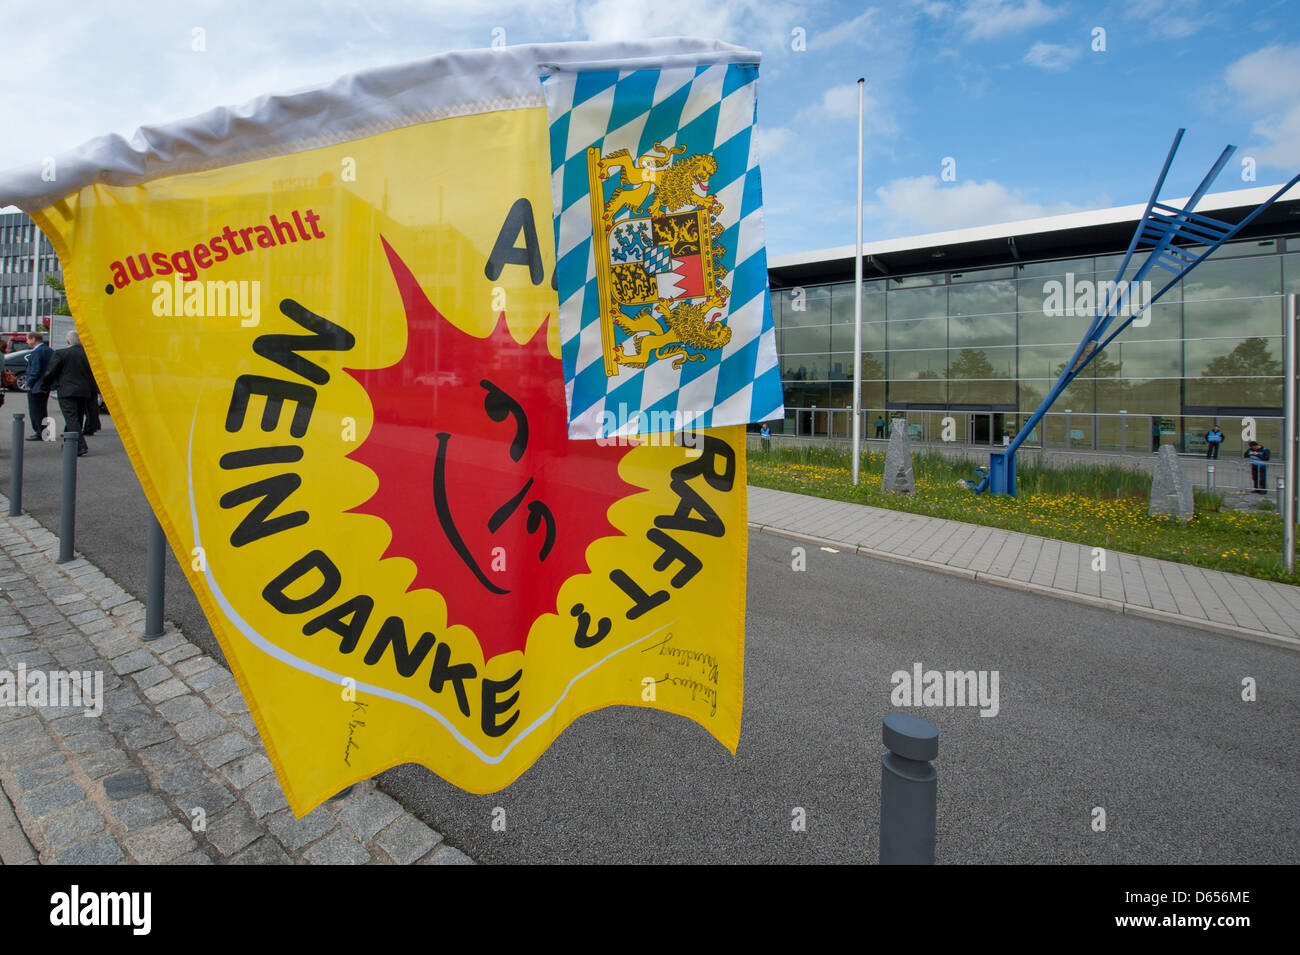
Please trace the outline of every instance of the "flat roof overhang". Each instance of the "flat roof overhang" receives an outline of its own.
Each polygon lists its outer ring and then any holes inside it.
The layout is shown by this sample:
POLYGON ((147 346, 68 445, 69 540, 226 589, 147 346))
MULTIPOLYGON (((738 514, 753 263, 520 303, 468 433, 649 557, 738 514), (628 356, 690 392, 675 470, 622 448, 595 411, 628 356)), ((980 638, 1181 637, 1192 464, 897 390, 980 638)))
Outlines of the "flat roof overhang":
MULTIPOLYGON (((1004 266, 1024 262, 1123 253, 1147 204, 1141 204, 864 243, 863 280, 1004 266)), ((815 252, 770 257, 769 273, 773 289, 853 280, 855 247, 844 246, 815 252)), ((1300 185, 1295 186, 1233 240, 1238 241, 1300 233, 1300 185)), ((1195 211, 1235 225, 1281 187, 1277 185, 1206 195, 1195 211)), ((1181 206, 1186 198, 1167 201, 1169 205, 1181 206)))

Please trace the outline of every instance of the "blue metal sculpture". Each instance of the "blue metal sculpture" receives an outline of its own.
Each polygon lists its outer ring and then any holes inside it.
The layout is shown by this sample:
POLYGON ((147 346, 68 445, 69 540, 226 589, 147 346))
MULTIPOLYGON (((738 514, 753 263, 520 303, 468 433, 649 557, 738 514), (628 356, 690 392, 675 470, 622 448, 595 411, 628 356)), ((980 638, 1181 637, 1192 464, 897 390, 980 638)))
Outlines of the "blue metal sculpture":
POLYGON ((977 482, 967 485, 977 493, 985 491, 1016 496, 1015 454, 1017 450, 1066 387, 1077 377, 1081 370, 1140 315, 1202 261, 1237 234, 1300 180, 1299 173, 1235 226, 1193 211, 1237 148, 1229 144, 1181 209, 1158 200, 1160 193, 1185 130, 1179 128, 1149 201, 1112 283, 1104 297, 1098 295, 1096 315, 1080 345, 1049 393, 1006 448, 992 452, 989 469, 976 469, 977 482), (1137 310, 1128 309, 1130 293, 1156 265, 1172 273, 1173 277, 1137 310), (1134 255, 1141 247, 1147 256, 1130 281, 1123 278, 1134 255), (1174 242, 1207 246, 1196 256, 1174 242), (1133 312, 1116 323, 1122 312, 1133 312))

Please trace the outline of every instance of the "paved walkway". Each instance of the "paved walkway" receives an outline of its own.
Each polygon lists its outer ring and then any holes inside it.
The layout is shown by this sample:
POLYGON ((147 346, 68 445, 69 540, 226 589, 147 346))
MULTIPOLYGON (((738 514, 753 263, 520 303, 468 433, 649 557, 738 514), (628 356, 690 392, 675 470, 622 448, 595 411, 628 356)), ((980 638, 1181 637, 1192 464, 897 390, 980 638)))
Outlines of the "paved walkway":
MULTIPOLYGON (((471 860, 368 781, 298 821, 289 810, 234 677, 173 629, 156 641, 142 642, 145 607, 83 558, 58 566, 56 538, 31 518, 0 516, 0 811, 0 860, 3 864, 256 863, 266 864, 467 863, 471 860), (102 715, 86 715, 83 707, 19 706, 4 698, 21 672, 30 688, 33 671, 81 671, 102 676, 102 715)), ((7 513, 8 500, 0 495, 0 515, 7 513)))
POLYGON ((1200 628, 1300 650, 1300 588, 1163 560, 1107 551, 1105 572, 1092 571, 1092 547, 994 528, 751 486, 749 490, 749 522, 752 529, 810 540, 816 543, 1027 591, 1036 592, 1132 614, 1200 628))

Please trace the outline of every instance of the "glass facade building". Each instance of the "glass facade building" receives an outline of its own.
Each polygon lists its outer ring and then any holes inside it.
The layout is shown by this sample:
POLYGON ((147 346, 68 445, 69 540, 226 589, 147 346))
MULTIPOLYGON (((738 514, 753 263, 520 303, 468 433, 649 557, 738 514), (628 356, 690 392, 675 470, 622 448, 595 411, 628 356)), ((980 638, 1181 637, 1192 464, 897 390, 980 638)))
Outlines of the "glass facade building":
MULTIPOLYGON (((876 418, 906 417, 914 435, 939 438, 939 420, 951 416, 956 440, 977 444, 1001 444, 1036 409, 1074 353, 1093 319, 1096 298, 1115 277, 1124 249, 1035 260, 1021 251, 1033 239, 1004 242, 1006 264, 990 265, 986 242, 978 268, 961 268, 962 250, 942 256, 953 264, 941 270, 882 276, 880 267, 864 269, 862 316, 862 401, 865 437, 874 437, 876 418)), ((1203 449, 1200 437, 1216 419, 1225 430, 1240 417, 1258 418, 1266 444, 1282 406, 1282 329, 1286 294, 1300 292, 1300 222, 1291 216, 1293 234, 1248 238, 1225 245, 1170 289, 1092 362, 1056 401, 1040 435, 1031 435, 1031 445, 1132 451, 1150 439, 1153 425, 1184 452, 1203 449)), ((846 281, 803 282, 799 272, 827 275, 836 269, 810 267, 804 256, 795 270, 773 259, 772 298, 787 417, 775 432, 846 435, 853 396, 854 294, 851 257, 846 281)), ((1087 229, 1056 237, 1054 252, 1072 240, 1087 251, 1087 229)), ((1173 276, 1155 267, 1148 298, 1173 276)))
POLYGON ((0 332, 32 330, 32 310, 34 243, 39 236, 39 273, 36 291, 37 317, 41 320, 52 314, 54 309, 65 299, 45 282, 44 275, 52 275, 62 280, 62 268, 51 244, 39 231, 31 218, 22 213, 0 213, 0 332))

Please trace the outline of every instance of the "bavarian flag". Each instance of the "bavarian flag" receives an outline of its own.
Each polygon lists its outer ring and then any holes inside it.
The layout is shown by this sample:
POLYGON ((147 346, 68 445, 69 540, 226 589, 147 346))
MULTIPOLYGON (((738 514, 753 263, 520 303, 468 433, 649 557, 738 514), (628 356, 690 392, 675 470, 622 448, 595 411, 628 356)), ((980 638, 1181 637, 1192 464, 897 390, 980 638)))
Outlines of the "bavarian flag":
POLYGON ((753 139, 759 66, 752 54, 740 52, 706 65, 689 56, 671 63, 555 65, 544 77, 549 116, 558 266, 559 317, 571 437, 594 438, 671 431, 684 425, 715 427, 782 418, 784 409, 768 283, 758 153, 753 139))
POLYGON ((102 137, 40 169, 0 175, 0 200, 31 212, 60 255, 74 319, 134 469, 235 673, 291 806, 300 816, 345 787, 399 764, 418 761, 462 789, 489 793, 511 784, 578 716, 613 703, 656 708, 694 719, 734 753, 741 719, 746 540, 744 429, 677 430, 608 442, 570 440, 557 313, 550 148, 552 137, 541 76, 574 63, 616 71, 757 61, 724 44, 679 39, 615 44, 564 44, 457 53, 345 78, 324 89, 254 101, 121 138, 102 137))

